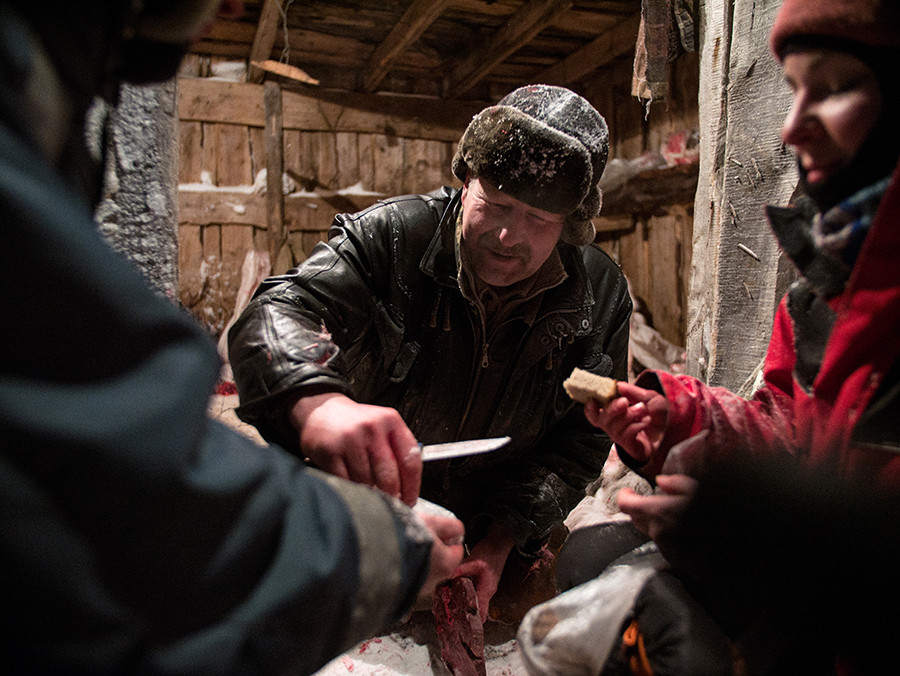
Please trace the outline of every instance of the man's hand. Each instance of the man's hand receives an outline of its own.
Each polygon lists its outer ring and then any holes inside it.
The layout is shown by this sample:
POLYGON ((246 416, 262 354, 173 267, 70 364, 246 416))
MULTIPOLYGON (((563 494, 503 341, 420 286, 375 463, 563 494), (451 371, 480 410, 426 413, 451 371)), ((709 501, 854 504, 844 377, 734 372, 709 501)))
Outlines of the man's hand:
POLYGON ((421 484, 422 462, 415 438, 396 409, 357 403, 342 394, 333 392, 299 398, 290 410, 288 419, 298 432, 301 449, 317 467, 332 474, 359 483, 376 487, 412 506, 417 499, 421 484))
POLYGON ((468 577, 472 579, 478 601, 479 612, 482 623, 487 620, 490 602, 496 592, 507 558, 515 543, 511 535, 502 527, 494 525, 489 530, 486 536, 473 547, 469 555, 453 573, 453 577, 468 577))
POLYGON ((450 577, 462 560, 464 552, 463 544, 464 540, 464 527, 461 521, 455 518, 420 512, 416 513, 431 532, 434 541, 432 546, 429 573, 423 586, 419 592, 420 596, 430 596, 438 583, 450 577))
POLYGON ((653 452, 658 448, 664 432, 668 408, 668 403, 664 395, 652 390, 647 390, 622 381, 617 384, 619 396, 602 409, 596 400, 589 401, 584 407, 585 415, 589 422, 605 431, 616 445, 620 449, 638 461, 643 463, 649 460, 653 452))
POLYGON ((618 505, 622 512, 630 516, 635 526, 659 544, 661 539, 665 543, 667 535, 680 519, 697 490, 697 481, 691 477, 681 474, 657 475, 656 482, 659 492, 649 495, 640 495, 628 488, 623 488, 618 495, 618 505))

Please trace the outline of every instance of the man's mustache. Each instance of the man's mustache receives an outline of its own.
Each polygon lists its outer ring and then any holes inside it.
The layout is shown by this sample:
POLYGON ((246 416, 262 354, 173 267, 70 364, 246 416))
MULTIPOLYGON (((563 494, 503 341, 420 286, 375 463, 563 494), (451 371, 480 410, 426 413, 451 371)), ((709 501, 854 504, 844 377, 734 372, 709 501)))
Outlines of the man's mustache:
POLYGON ((512 247, 505 247, 496 236, 489 232, 483 234, 479 239, 479 246, 499 255, 518 258, 524 263, 528 263, 531 257, 531 253, 530 249, 526 244, 522 243, 517 244, 512 247))

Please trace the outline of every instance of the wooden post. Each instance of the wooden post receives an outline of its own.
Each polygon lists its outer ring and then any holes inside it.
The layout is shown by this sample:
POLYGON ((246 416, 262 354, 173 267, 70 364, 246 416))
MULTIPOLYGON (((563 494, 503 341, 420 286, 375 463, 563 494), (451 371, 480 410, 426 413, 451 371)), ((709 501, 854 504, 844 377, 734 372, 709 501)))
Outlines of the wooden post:
POLYGON ((284 217, 283 175, 284 171, 282 91, 278 83, 267 81, 264 86, 265 120, 265 130, 267 189, 266 206, 269 256, 271 261, 276 261, 279 251, 288 238, 284 217))
POLYGON ((775 309, 784 290, 783 275, 779 278, 780 254, 764 213, 766 203, 785 204, 797 183, 794 157, 781 145, 780 130, 791 99, 778 65, 769 52, 768 35, 780 3, 749 0, 702 0, 701 9, 700 129, 701 133, 700 172, 695 207, 692 274, 688 303, 687 347, 689 372, 710 383, 739 390, 762 361, 769 338, 775 309))

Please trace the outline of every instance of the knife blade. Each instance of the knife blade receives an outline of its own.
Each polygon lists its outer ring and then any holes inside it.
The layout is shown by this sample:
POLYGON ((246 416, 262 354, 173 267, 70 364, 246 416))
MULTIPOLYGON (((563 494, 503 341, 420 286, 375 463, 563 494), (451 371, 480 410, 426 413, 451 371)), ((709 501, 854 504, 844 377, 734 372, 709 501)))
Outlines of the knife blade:
POLYGON ((489 452, 497 449, 507 444, 512 439, 508 436, 503 437, 480 439, 425 445, 419 444, 417 448, 421 451, 423 461, 454 458, 489 452))

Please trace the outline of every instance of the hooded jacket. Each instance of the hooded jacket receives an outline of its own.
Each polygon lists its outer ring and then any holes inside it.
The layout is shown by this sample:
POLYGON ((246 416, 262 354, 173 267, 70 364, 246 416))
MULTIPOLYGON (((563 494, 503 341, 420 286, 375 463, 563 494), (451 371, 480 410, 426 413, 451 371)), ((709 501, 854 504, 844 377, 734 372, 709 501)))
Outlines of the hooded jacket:
POLYGON ((455 227, 460 211, 460 191, 446 187, 429 194, 405 196, 381 202, 357 214, 337 216, 328 237, 298 269, 266 281, 230 332, 230 358, 241 400, 238 415, 259 428, 263 436, 299 452, 296 433, 283 421, 284 406, 297 395, 328 390, 342 392, 360 402, 395 407, 421 443, 434 443, 489 436, 512 436, 511 444, 488 455, 426 464, 421 496, 454 510, 467 524, 467 533, 476 539, 489 522, 498 521, 511 530, 521 551, 533 550, 583 496, 586 484, 598 476, 611 444, 607 436, 589 424, 561 387, 574 367, 617 378, 626 378, 628 328, 631 306, 625 279, 617 265, 596 246, 575 247, 561 242, 557 249, 566 277, 558 284, 537 290, 530 299, 501 310, 502 320, 486 324, 481 307, 461 293, 455 227))
MULTIPOLYGON (((845 288, 826 300, 833 316, 822 320, 822 308, 811 302, 791 302, 791 293, 779 304, 764 366, 765 385, 748 401, 722 388, 709 387, 693 378, 656 372, 642 374, 637 384, 664 392, 670 404, 664 436, 657 453, 637 470, 651 478, 660 472, 672 446, 707 429, 703 454, 693 460, 700 466, 745 447, 759 454, 789 454, 811 467, 884 489, 900 489, 900 330, 900 267, 895 260, 900 250, 900 168, 885 193, 845 288), (821 364, 813 374, 804 365, 812 360, 821 364)), ((806 219, 800 209, 771 210, 773 225, 786 253, 794 256, 794 261, 810 288, 827 286, 828 275, 796 240, 806 219)))
MULTIPOLYGON (((0 250, 0 312, 5 326, 0 353, 0 554, 5 568, 1 581, 0 662, 11 673, 310 673, 362 639, 381 633, 407 611, 427 574, 431 539, 403 505, 371 490, 310 470, 281 449, 260 447, 207 417, 207 406, 221 365, 213 343, 187 315, 151 290, 136 269, 101 239, 91 215, 90 191, 73 167, 71 150, 84 140, 78 109, 40 45, 42 35, 4 4, 0 8, 0 70, 6 78, 0 92, 0 189, 4 242, 0 250)), ((88 69, 88 58, 75 49, 68 60, 88 69)), ((47 10, 45 20, 64 33, 67 25, 47 10)), ((73 39, 93 35, 70 24, 73 39)))

